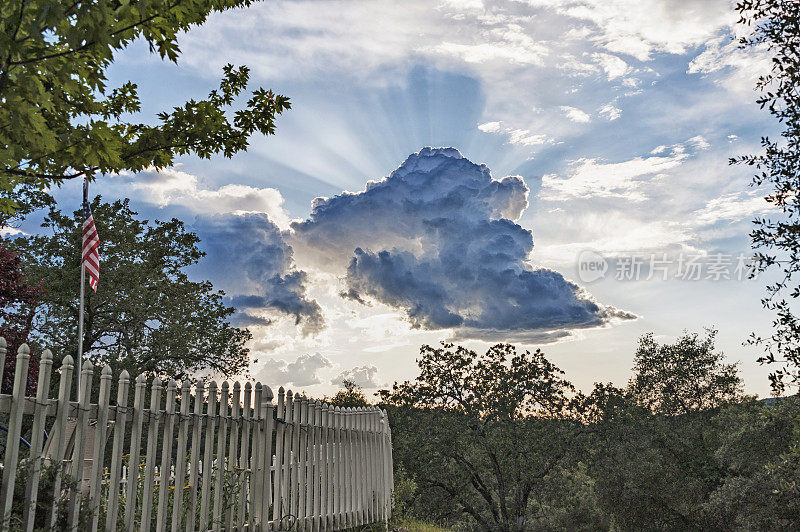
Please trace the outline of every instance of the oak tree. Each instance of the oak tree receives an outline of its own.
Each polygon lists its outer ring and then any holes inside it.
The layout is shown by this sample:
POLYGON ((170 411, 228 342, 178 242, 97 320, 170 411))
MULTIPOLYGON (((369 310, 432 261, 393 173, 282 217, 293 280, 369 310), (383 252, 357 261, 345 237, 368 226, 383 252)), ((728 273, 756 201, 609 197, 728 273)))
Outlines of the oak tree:
MULTIPOLYGON (((98 365, 109 364, 114 368, 125 367, 131 374, 146 373, 181 379, 204 369, 230 376, 246 371, 249 353, 244 344, 251 338, 249 331, 231 326, 229 320, 235 309, 226 305, 223 292, 214 290, 209 281, 191 281, 185 269, 201 260, 204 254, 197 246, 199 238, 176 219, 150 222, 139 218, 126 200, 104 203, 98 195, 91 205, 100 239, 101 277, 97 292, 87 290, 83 342, 85 355, 98 365)), ((34 323, 35 333, 40 342, 62 356, 67 354, 76 355, 79 300, 75 285, 80 273, 80 248, 82 212, 76 211, 68 216, 52 206, 42 225, 47 230, 39 235, 15 239, 15 245, 24 250, 27 272, 41 281, 46 289, 34 323)))

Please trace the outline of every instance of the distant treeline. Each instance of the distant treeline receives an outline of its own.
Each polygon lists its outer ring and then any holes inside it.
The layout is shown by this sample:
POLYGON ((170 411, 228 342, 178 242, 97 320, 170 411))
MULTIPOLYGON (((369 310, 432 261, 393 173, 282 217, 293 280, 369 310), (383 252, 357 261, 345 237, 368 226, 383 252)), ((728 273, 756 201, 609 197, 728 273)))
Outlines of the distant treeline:
POLYGON ((800 454, 796 443, 800 432, 800 401, 797 396, 767 401, 745 396, 735 366, 725 364, 721 353, 714 351, 714 330, 704 337, 686 333, 673 344, 660 345, 648 334, 639 340, 632 377, 625 389, 598 383, 589 395, 578 392, 540 351, 520 353, 511 345, 496 345, 483 355, 452 345, 421 348, 420 377, 380 393, 391 423, 395 466, 395 517, 401 520, 419 519, 457 530, 800 530, 800 454))

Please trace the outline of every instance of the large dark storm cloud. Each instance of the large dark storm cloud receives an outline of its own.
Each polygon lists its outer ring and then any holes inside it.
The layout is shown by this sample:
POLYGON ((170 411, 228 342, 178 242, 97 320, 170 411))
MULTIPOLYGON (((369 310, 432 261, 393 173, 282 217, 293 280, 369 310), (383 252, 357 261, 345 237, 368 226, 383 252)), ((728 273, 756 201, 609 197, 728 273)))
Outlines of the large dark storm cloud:
POLYGON ((426 329, 455 328, 458 336, 484 338, 501 333, 510 337, 551 338, 566 334, 566 330, 603 325, 613 318, 632 318, 630 314, 600 305, 580 288, 553 270, 533 268, 526 262, 534 246, 531 232, 514 222, 527 206, 528 187, 518 175, 493 180, 487 167, 469 162, 454 148, 426 148, 411 156, 385 180, 368 183, 365 191, 316 200, 309 220, 293 224, 294 240, 324 261, 338 261, 349 255, 344 296, 360 301, 371 298, 404 310, 413 326, 426 329))
POLYGON ((295 268, 292 249, 285 241, 280 229, 264 214, 250 213, 203 216, 197 217, 191 228, 201 239, 200 246, 207 254, 195 268, 194 273, 211 280, 232 298, 232 303, 240 312, 235 321, 239 324, 254 325, 267 325, 270 321, 247 313, 256 309, 274 311, 292 316, 306 334, 317 332, 325 325, 320 304, 306 296, 307 274, 295 268))

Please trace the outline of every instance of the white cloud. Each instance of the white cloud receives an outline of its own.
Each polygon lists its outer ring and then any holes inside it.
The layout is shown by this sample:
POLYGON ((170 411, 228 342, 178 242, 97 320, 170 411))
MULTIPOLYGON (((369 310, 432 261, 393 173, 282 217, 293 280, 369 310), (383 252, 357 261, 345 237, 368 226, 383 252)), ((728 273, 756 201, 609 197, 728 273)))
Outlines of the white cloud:
MULTIPOLYGON (((508 143, 514 145, 532 147, 553 142, 546 134, 536 134, 527 129, 515 128, 505 126, 499 121, 494 121, 481 124, 477 127, 481 132, 505 135, 508 139, 508 143)), ((582 113, 582 111, 575 109, 578 113, 582 113)))
POLYGON ((748 192, 733 192, 722 195, 707 202, 705 207, 694 212, 697 221, 706 224, 712 224, 723 221, 734 223, 744 220, 748 221, 757 215, 775 211, 775 207, 765 201, 764 196, 758 191, 750 191, 748 192))
POLYGON ((579 123, 587 123, 591 121, 590 115, 580 109, 574 107, 568 106, 561 106, 560 109, 562 110, 569 120, 579 123))
POLYGON ((202 186, 197 176, 184 172, 177 166, 157 171, 153 169, 141 172, 134 178, 126 176, 119 177, 130 178, 133 188, 139 192, 144 200, 162 207, 169 205, 179 205, 198 213, 209 214, 240 212, 250 212, 265 213, 281 230, 289 227, 290 219, 283 207, 283 197, 278 189, 268 188, 258 188, 246 185, 229 184, 216 189, 209 189, 202 186))
POLYGON ((771 68, 771 54, 764 46, 741 48, 736 40, 730 35, 724 35, 711 40, 705 45, 705 50, 690 62, 687 69, 687 74, 700 74, 706 76, 722 72, 726 75, 717 76, 716 81, 727 89, 742 95, 752 92, 759 75, 769 72, 771 68))
POLYGON ((644 182, 662 177, 666 171, 679 165, 685 157, 682 153, 663 157, 638 157, 618 163, 609 163, 594 159, 581 159, 575 162, 568 178, 561 178, 553 174, 543 176, 541 198, 552 201, 570 198, 611 197, 625 198, 631 201, 643 201, 647 197, 641 189, 644 182))
POLYGON ((478 128, 481 131, 488 133, 495 133, 501 131, 501 122, 497 121, 492 122, 487 122, 479 125, 478 128))
POLYGON ((650 60, 653 53, 662 52, 681 55, 691 46, 699 44, 713 37, 720 28, 731 25, 736 20, 729 0, 583 0, 553 3, 552 8, 564 14, 591 22, 598 28, 598 38, 607 50, 632 56, 642 61, 650 60))
POLYGON ((363 366, 359 366, 343 371, 331 380, 331 384, 337 385, 341 386, 344 380, 348 380, 353 382, 361 388, 370 389, 377 388, 378 384, 376 380, 378 369, 375 365, 365 365, 363 366))
POLYGON ((324 369, 334 366, 328 359, 319 353, 313 355, 303 354, 295 359, 295 361, 287 363, 285 360, 279 360, 273 359, 268 361, 260 373, 268 384, 285 385, 293 385, 299 387, 311 386, 322 382, 319 372, 324 369))
POLYGON ((669 170, 676 168, 697 151, 708 149, 709 143, 701 136, 695 136, 682 143, 669 146, 660 146, 651 151, 651 157, 635 157, 626 161, 611 163, 595 158, 583 158, 570 163, 571 168, 567 177, 549 174, 543 176, 541 197, 546 200, 557 201, 573 198, 623 198, 629 201, 640 202, 648 198, 645 187, 663 178, 669 170))
MULTIPOLYGON (((521 0, 507 3, 496 0, 443 0, 433 3, 424 0, 353 2, 345 0, 277 0, 211 17, 207 24, 181 38, 185 62, 201 72, 216 72, 227 62, 250 65, 261 80, 342 80, 364 86, 404 85, 409 70, 420 63, 439 70, 469 75, 479 80, 486 95, 485 115, 504 122, 512 144, 522 148, 532 148, 548 140, 581 134, 578 123, 558 119, 558 104, 551 95, 581 93, 586 88, 575 85, 576 76, 610 83, 602 90, 612 90, 619 84, 634 84, 634 68, 623 54, 645 61, 660 53, 680 54, 713 38, 734 23, 730 0, 521 0), (532 110, 538 106, 549 110, 537 118, 532 110), (222 54, 218 42, 227 43, 222 54)), ((646 69, 637 68, 636 75, 647 75, 646 69)))
POLYGON ((616 107, 610 103, 603 106, 598 110, 598 114, 603 117, 611 121, 618 119, 621 115, 622 110, 616 107))
POLYGON ((626 75, 632 71, 631 67, 623 60, 615 55, 604 53, 594 53, 593 57, 605 72, 609 81, 613 80, 626 75))

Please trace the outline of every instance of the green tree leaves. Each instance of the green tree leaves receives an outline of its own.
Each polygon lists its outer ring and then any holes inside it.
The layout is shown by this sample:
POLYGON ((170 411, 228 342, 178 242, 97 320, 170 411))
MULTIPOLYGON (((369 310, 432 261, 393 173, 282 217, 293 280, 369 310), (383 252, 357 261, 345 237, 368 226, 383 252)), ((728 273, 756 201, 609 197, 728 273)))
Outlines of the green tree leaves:
MULTIPOLYGON (((209 370, 229 376, 246 371, 248 364, 248 350, 243 346, 251 337, 247 330, 232 327, 227 320, 235 310, 225 305, 222 292, 215 292, 209 281, 193 282, 184 270, 199 261, 204 254, 197 247, 199 240, 195 234, 186 231, 182 222, 176 219, 151 222, 139 219, 126 200, 103 204, 98 196, 91 204, 100 239, 101 275, 97 294, 87 290, 84 336, 84 351, 89 358, 98 363, 127 368, 131 374, 148 373, 180 379, 202 370, 209 370)), ((47 234, 15 240, 15 244, 24 249, 27 271, 32 278, 41 279, 46 289, 35 325, 35 332, 43 344, 62 354, 75 354, 77 343, 78 293, 76 288, 80 273, 81 211, 69 216, 52 207, 44 223, 47 234)))
POLYGON ((655 413, 670 415, 684 414, 714 408, 736 399, 742 393, 742 383, 735 364, 724 364, 724 354, 715 351, 714 342, 716 331, 710 329, 702 340, 697 333, 685 333, 673 344, 657 344, 652 333, 646 334, 640 338, 634 359, 634 375, 629 384, 629 391, 637 402, 655 413))
POLYGON ((781 394, 787 385, 800 387, 800 321, 796 314, 796 302, 800 294, 798 275, 800 271, 800 91, 800 3, 792 0, 740 0, 735 7, 740 16, 739 23, 752 30, 750 35, 740 38, 741 46, 758 46, 766 48, 772 55, 772 70, 760 76, 756 87, 761 93, 756 102, 763 108, 767 108, 783 128, 780 138, 761 137, 763 153, 732 158, 730 164, 745 164, 757 170, 752 183, 757 186, 769 185, 773 190, 765 199, 777 208, 781 215, 778 219, 757 218, 751 235, 752 245, 757 251, 756 266, 759 271, 777 269, 780 273, 777 281, 767 287, 767 296, 761 301, 764 307, 775 312, 772 335, 765 338, 753 336, 751 342, 765 347, 766 353, 758 362, 773 364, 775 369, 770 376, 774 392, 781 394))
POLYGON ((274 134, 276 116, 291 107, 288 98, 260 88, 253 91, 243 108, 237 108, 235 101, 245 93, 249 80, 249 68, 226 65, 218 89, 212 90, 206 100, 193 100, 158 115, 156 124, 132 120, 141 108, 135 83, 129 82, 109 90, 105 74, 116 53, 140 37, 146 41, 152 52, 174 62, 179 58, 178 34, 203 23, 211 13, 250 5, 250 0, 113 0, 64 2, 57 0, 21 0, 0 3, 0 210, 8 214, 20 205, 15 197, 21 187, 45 188, 71 178, 128 170, 135 172, 151 166, 161 168, 172 165, 175 157, 192 153, 204 159, 218 153, 228 157, 247 148, 252 133, 274 134))

